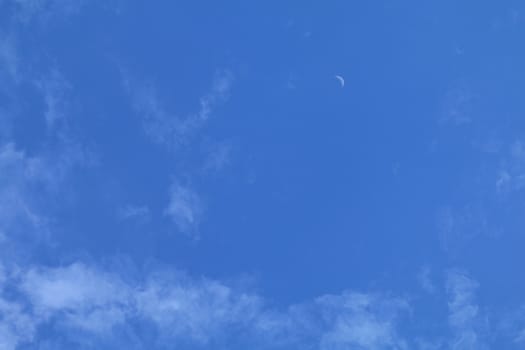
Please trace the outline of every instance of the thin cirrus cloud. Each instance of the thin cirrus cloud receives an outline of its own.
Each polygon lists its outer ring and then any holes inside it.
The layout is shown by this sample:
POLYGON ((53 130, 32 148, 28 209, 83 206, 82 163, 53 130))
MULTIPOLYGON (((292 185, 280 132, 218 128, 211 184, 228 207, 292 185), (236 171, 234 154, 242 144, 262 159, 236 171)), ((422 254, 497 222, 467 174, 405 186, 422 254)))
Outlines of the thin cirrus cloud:
POLYGON ((525 146, 522 140, 518 139, 509 145, 508 149, 504 149, 501 153, 500 166, 499 164, 500 169, 496 177, 495 183, 498 194, 503 195, 510 195, 515 194, 525 188, 525 146))
POLYGON ((487 321, 483 316, 479 307, 476 302, 475 297, 479 284, 464 272, 458 270, 454 270, 449 272, 447 280, 447 291, 449 295, 449 323, 454 335, 450 343, 450 349, 487 349, 488 347, 484 340, 488 328, 487 321))
POLYGON ((165 106, 159 99, 155 89, 152 85, 144 84, 139 84, 132 80, 127 73, 123 73, 124 79, 124 85, 130 96, 132 101, 132 105, 135 111, 140 118, 146 135, 154 142, 167 147, 172 150, 178 150, 181 146, 186 145, 194 134, 203 127, 210 117, 217 106, 228 99, 233 81, 233 74, 227 70, 222 70, 215 73, 210 91, 203 95, 199 100, 199 107, 197 111, 188 115, 180 116, 175 113, 166 110, 165 106))
POLYGON ((46 109, 44 113, 45 120, 48 128, 52 128, 56 126, 56 124, 62 121, 67 117, 69 96, 67 96, 71 86, 68 82, 57 69, 53 69, 47 76, 36 81, 36 85, 42 94, 46 109))
POLYGON ((6 0, 5 2, 9 4, 12 12, 12 17, 22 24, 27 24, 34 21, 45 23, 54 17, 61 16, 68 16, 78 14, 81 10, 88 2, 84 0, 6 0))
POLYGON ((451 124, 457 126, 469 124, 473 122, 473 111, 477 97, 465 81, 460 81, 448 90, 444 98, 442 114, 439 119, 439 122, 446 124, 451 124))
POLYGON ((179 231, 195 238, 198 238, 198 228, 204 212, 204 205, 202 200, 198 194, 190 187, 175 181, 172 185, 169 192, 169 201, 168 206, 164 209, 164 214, 170 218, 176 225, 179 231))
MULTIPOLYGON (((3 104, 0 110, 0 192, 0 230, 5 239, 1 242, 8 245, 29 244, 47 236, 49 229, 47 224, 55 219, 48 217, 50 209, 60 205, 58 198, 64 198, 64 185, 69 182, 72 171, 77 167, 90 166, 96 162, 93 153, 76 140, 67 123, 70 113, 72 85, 58 68, 36 67, 20 51, 17 41, 23 29, 14 25, 5 27, 0 35, 0 75, 3 79, 0 85, 0 91, 3 104), (30 105, 28 95, 42 104, 42 110, 35 111, 35 117, 43 119, 48 129, 40 139, 31 140, 36 144, 29 146, 12 130, 32 130, 37 127, 23 124, 28 121, 22 114, 28 111, 20 107, 30 105)), ((14 16, 32 8, 36 13, 40 8, 53 11, 53 7, 46 1, 17 1, 4 4, 14 12, 14 16)), ((34 56, 40 56, 36 49, 34 56)))
POLYGON ((127 205, 122 207, 117 210, 117 216, 119 220, 132 220, 145 221, 149 220, 151 215, 149 207, 144 205, 127 205))
MULTIPOLYGON (((173 151, 179 151, 189 144, 199 131, 206 123, 212 115, 214 108, 228 99, 233 81, 233 74, 226 69, 215 73, 210 90, 199 99, 199 107, 196 112, 181 117, 174 113, 168 112, 158 97, 152 85, 146 85, 138 84, 130 78, 129 74, 123 71, 124 85, 131 98, 131 102, 135 112, 140 118, 145 134, 155 143, 173 151)), ((175 181, 169 189, 169 202, 163 213, 174 222, 178 231, 194 238, 199 238, 199 226, 205 210, 205 205, 200 195, 191 187, 175 181)), ((228 160, 229 148, 215 148, 209 152, 204 164, 204 171, 216 170, 222 167, 228 160)))
MULTIPOLYGON (((14 39, 9 35, 5 34, 0 37, 0 63, 2 67, 0 70, 0 76, 3 76, 2 85, 5 85, 7 80, 18 81, 19 79, 19 58, 15 48, 14 39)), ((5 86, 0 86, 2 89, 5 86)))
POLYGON ((64 144, 55 149, 30 156, 11 142, 0 145, 0 231, 4 232, 4 236, 13 237, 3 243, 18 244, 19 239, 31 237, 30 241, 24 241, 25 244, 47 238, 48 233, 49 211, 59 205, 58 198, 62 197, 64 193, 63 185, 68 182, 71 172, 78 167, 90 166, 93 160, 90 153, 76 144, 64 144))
POLYGON ((13 230, 13 226, 18 226, 23 222, 29 223, 32 226, 40 227, 43 222, 43 218, 38 213, 35 202, 36 198, 34 194, 35 185, 39 187, 46 184, 51 178, 50 173, 52 170, 42 164, 43 160, 39 158, 35 158, 27 157, 24 152, 18 149, 11 143, 6 143, 0 149, 0 228, 5 232, 13 230))

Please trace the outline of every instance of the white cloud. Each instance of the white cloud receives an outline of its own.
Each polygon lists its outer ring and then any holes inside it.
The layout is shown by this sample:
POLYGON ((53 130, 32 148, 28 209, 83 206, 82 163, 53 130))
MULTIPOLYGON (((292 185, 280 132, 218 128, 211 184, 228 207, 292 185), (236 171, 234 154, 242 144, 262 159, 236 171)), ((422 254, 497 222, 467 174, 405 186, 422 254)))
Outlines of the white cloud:
MULTIPOLYGON (((206 279, 193 279, 178 273, 154 272, 145 279, 125 280, 120 275, 80 263, 75 263, 68 266, 53 268, 29 268, 7 276, 10 284, 16 286, 17 301, 6 303, 0 293, 0 334, 4 335, 4 349, 13 349, 24 341, 38 343, 38 330, 42 327, 51 327, 61 334, 62 339, 67 340, 69 334, 77 334, 75 330, 82 331, 85 337, 93 341, 101 337, 119 342, 113 331, 117 327, 127 327, 133 332, 132 322, 146 322, 156 329, 154 342, 175 345, 180 342, 204 345, 219 344, 234 339, 248 342, 254 348, 279 348, 283 346, 298 346, 325 350, 348 349, 407 349, 407 343, 398 333, 397 328, 402 316, 408 311, 408 304, 403 300, 380 295, 346 292, 339 295, 325 295, 309 302, 292 305, 283 312, 267 306, 263 298, 255 294, 232 288, 220 282, 206 279)), ((140 340, 140 333, 131 338, 140 340)))
POLYGON ((250 328, 251 321, 257 316, 260 304, 258 296, 237 292, 220 283, 208 280, 196 281, 174 274, 156 274, 142 283, 126 283, 118 276, 78 263, 64 267, 31 269, 22 274, 20 288, 30 301, 34 312, 32 316, 40 325, 52 323, 60 327, 81 329, 95 335, 106 334, 114 327, 137 318, 154 324, 165 341, 189 340, 199 343, 206 343, 212 338, 220 338, 222 333, 235 324, 250 328))
POLYGON ((458 126, 471 123, 473 121, 472 118, 473 107, 477 97, 470 89, 465 82, 459 82, 448 91, 443 102, 443 111, 439 121, 446 124, 452 124, 458 126))
POLYGON ((56 199, 63 194, 63 186, 73 168, 80 165, 84 166, 89 165, 92 160, 89 154, 75 144, 67 144, 57 149, 30 157, 22 150, 18 149, 12 142, 5 144, 0 144, 0 232, 2 237, 1 244, 16 245, 21 242, 25 245, 24 250, 29 248, 28 244, 42 241, 48 238, 49 232, 48 227, 52 210, 57 204, 56 199))
MULTIPOLYGON (((19 58, 14 44, 14 40, 12 36, 0 36, 0 77, 2 77, 3 75, 2 84, 6 84, 6 80, 11 80, 15 82, 18 82, 20 78, 19 75, 19 58)), ((5 85, 1 87, 5 89, 5 85)))
POLYGON ((481 314, 480 308, 475 301, 476 290, 480 285, 465 273, 457 270, 449 272, 447 280, 447 292, 449 296, 449 324, 454 334, 454 338, 450 343, 450 348, 460 350, 477 350, 486 349, 487 347, 484 341, 486 326, 487 328, 486 320, 481 314))
POLYGON ((408 305, 404 300, 387 298, 357 293, 346 293, 339 296, 325 296, 317 300, 316 304, 324 310, 330 325, 323 333, 320 342, 320 350, 342 350, 351 348, 376 350, 383 349, 408 349, 407 342, 397 333, 396 322, 401 313, 408 310, 408 305))
POLYGON ((230 143, 225 142, 209 145, 207 148, 207 156, 204 162, 203 169, 204 172, 218 172, 229 164, 231 156, 232 150, 232 146, 230 143))
POLYGON ((121 299, 126 299, 121 293, 122 289, 119 286, 111 277, 88 268, 82 264, 76 263, 65 268, 47 269, 31 269, 25 275, 22 284, 22 288, 27 294, 31 296, 32 303, 38 311, 43 313, 50 312, 57 310, 83 310, 95 307, 102 307, 115 301, 121 299))
POLYGON ((418 274, 417 278, 419 283, 423 289, 424 290, 428 293, 435 293, 436 289, 436 288, 430 276, 431 272, 430 268, 427 266, 423 266, 425 267, 421 268, 418 274))
POLYGON ((31 269, 24 274, 21 283, 21 290, 28 296, 35 311, 35 316, 42 322, 51 318, 55 315, 60 314, 59 319, 71 326, 90 331, 97 332, 109 331, 114 325, 124 322, 130 307, 130 286, 125 285, 117 277, 89 268, 82 264, 77 263, 69 266, 53 269, 31 269))
POLYGON ((0 264, 0 350, 14 350, 22 343, 31 341, 34 337, 37 326, 36 320, 32 317, 23 303, 17 301, 12 298, 5 297, 5 290, 9 282, 16 278, 15 273, 4 266, 0 264))
POLYGON ((24 311, 23 306, 15 302, 9 301, 0 297, 0 350, 14 350, 21 344, 32 340, 34 336, 36 328, 36 325, 33 318, 24 311))
POLYGON ((122 207, 117 210, 117 217, 121 220, 128 220, 133 219, 141 221, 147 221, 150 217, 150 211, 149 207, 145 206, 127 205, 122 207))
POLYGON ((182 185, 176 181, 170 188, 170 200, 168 206, 165 210, 164 213, 172 219, 180 231, 189 235, 198 236, 198 228, 204 210, 204 206, 200 198, 197 193, 193 191, 190 187, 182 185))
MULTIPOLYGON (((476 294, 479 284, 463 271, 453 270, 447 273, 448 319, 442 320, 435 319, 436 315, 429 315, 434 324, 447 323, 452 333, 429 337, 418 334, 413 325, 418 323, 407 300, 382 294, 345 291, 339 294, 324 295, 302 303, 292 304, 283 309, 273 307, 260 295, 229 286, 221 282, 204 278, 196 279, 174 271, 156 270, 142 276, 129 277, 94 266, 77 262, 67 266, 52 268, 38 267, 11 271, 4 266, 0 283, 11 286, 10 293, 14 298, 8 300, 0 287, 0 323, 1 349, 13 350, 23 343, 37 344, 40 340, 40 328, 51 329, 60 334, 63 341, 75 341, 80 331, 84 340, 95 346, 100 340, 107 344, 123 344, 127 341, 146 347, 168 345, 175 348, 178 344, 192 344, 202 348, 221 348, 233 342, 247 344, 254 349, 273 349, 296 348, 327 350, 354 349, 358 350, 407 349, 436 350, 440 349, 475 350, 488 349, 488 323, 476 301, 476 294), (146 335, 142 327, 136 328, 137 322, 148 330, 146 335)), ((518 333, 515 342, 522 341, 518 333)))
POLYGON ((50 74, 36 81, 36 85, 42 94, 46 108, 44 115, 48 128, 53 128, 58 123, 65 118, 68 105, 68 92, 71 88, 71 86, 68 82, 57 69, 53 69, 50 74))
POLYGON ((15 15, 17 20, 23 23, 27 23, 33 20, 44 22, 55 16, 73 15, 78 13, 81 9, 85 2, 84 0, 9 0, 15 8, 15 15))
POLYGON ((218 282, 208 281, 184 283, 174 280, 153 279, 136 295, 138 312, 154 321, 162 332, 176 338, 187 337, 199 343, 206 343, 213 338, 217 338, 230 327, 237 325, 248 327, 259 311, 260 303, 258 296, 237 292, 218 282))
POLYGON ((503 170, 499 172, 497 181, 496 182, 496 186, 498 193, 508 192, 509 188, 512 178, 508 172, 504 170, 503 170))
MULTIPOLYGON (((210 90, 199 99, 199 108, 195 113, 191 113, 185 116, 180 116, 167 110, 165 106, 159 98, 155 89, 151 84, 137 84, 126 71, 122 71, 124 85, 131 98, 134 110, 140 117, 145 133, 152 141, 173 151, 180 150, 181 146, 187 145, 201 128, 203 128, 217 106, 228 99, 233 81, 233 74, 228 71, 216 71, 210 90)), ((179 231, 194 237, 198 237, 198 230, 204 211, 204 205, 202 199, 191 187, 175 182, 170 189, 170 201, 164 212, 177 226, 179 231)), ((218 170, 228 162, 230 148, 226 144, 213 149, 205 161, 203 171, 218 170)))
POLYGON ((132 99, 133 106, 136 112, 140 116, 146 134, 156 143, 166 146, 171 149, 176 149, 187 143, 197 130, 203 127, 219 103, 223 102, 228 98, 233 80, 233 76, 231 72, 227 71, 221 71, 216 73, 210 91, 200 98, 198 111, 183 117, 179 116, 174 113, 167 111, 164 105, 159 99, 155 90, 152 85, 134 83, 127 74, 124 74, 124 84, 132 99))
POLYGON ((516 140, 509 146, 509 152, 503 155, 501 162, 501 169, 497 176, 496 185, 496 189, 499 194, 511 194, 515 192, 523 190, 525 187, 525 146, 522 140, 516 140))
POLYGON ((438 229, 440 241, 443 249, 453 255, 457 254, 467 247, 473 240, 482 237, 486 238, 491 237, 495 237, 501 233, 500 228, 490 221, 490 213, 485 207, 485 203, 474 203, 460 207, 447 207, 442 209, 438 214, 438 229))
MULTIPOLYGON (((18 110, 16 106, 26 103, 24 94, 18 89, 18 85, 35 88, 35 92, 40 95, 46 106, 43 116, 50 127, 54 126, 67 112, 69 84, 56 68, 48 73, 23 70, 24 64, 17 49, 16 41, 20 27, 17 25, 7 26, 11 31, 8 35, 0 34, 0 88, 9 101, 4 109, 0 110, 0 230, 3 244, 10 244, 14 242, 13 237, 21 238, 30 236, 36 233, 40 238, 48 234, 46 227, 48 221, 45 213, 52 205, 54 197, 59 192, 72 168, 80 164, 87 165, 93 162, 93 156, 72 139, 66 127, 51 133, 46 133, 45 139, 29 155, 15 140, 10 131, 19 126, 18 110)), ((47 10, 54 6, 59 6, 59 1, 10 1, 8 8, 15 11, 15 15, 28 9, 39 10, 47 10)))
POLYGON ((37 227, 41 224, 41 218, 35 212, 29 193, 29 183, 35 179, 37 170, 35 169, 37 160, 33 159, 27 158, 24 153, 16 149, 13 144, 5 144, 0 149, 0 228, 6 231, 12 223, 22 218, 24 218, 37 227))

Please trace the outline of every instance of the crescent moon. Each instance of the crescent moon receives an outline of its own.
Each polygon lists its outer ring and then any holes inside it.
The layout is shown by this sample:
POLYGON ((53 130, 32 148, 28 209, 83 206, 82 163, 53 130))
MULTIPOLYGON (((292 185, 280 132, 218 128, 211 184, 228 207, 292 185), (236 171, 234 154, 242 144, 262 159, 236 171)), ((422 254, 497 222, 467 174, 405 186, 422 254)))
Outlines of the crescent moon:
POLYGON ((342 88, 343 86, 344 88, 345 82, 345 81, 343 77, 339 75, 335 75, 335 77, 340 83, 342 88))

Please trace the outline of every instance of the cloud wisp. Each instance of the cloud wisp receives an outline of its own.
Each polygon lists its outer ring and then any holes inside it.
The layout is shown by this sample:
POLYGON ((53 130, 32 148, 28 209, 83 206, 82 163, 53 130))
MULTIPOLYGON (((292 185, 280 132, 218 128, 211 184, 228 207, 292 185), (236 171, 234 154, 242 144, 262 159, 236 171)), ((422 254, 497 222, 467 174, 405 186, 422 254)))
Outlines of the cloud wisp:
POLYGON ((191 237, 198 238, 198 230, 204 211, 204 205, 202 200, 196 192, 188 186, 183 185, 178 182, 174 182, 170 188, 169 199, 169 203, 164 212, 176 225, 179 231, 186 234, 191 237))
POLYGON ((483 318, 479 307, 475 301, 475 294, 479 284, 465 273, 456 269, 448 273, 447 284, 447 290, 449 297, 449 324, 455 336, 450 343, 450 349, 486 349, 488 348, 483 339, 487 328, 486 319, 483 318))
POLYGON ((168 111, 159 99, 155 90, 151 85, 143 86, 135 83, 128 77, 124 73, 124 85, 131 97, 134 110, 140 117, 145 132, 152 141, 156 143, 167 147, 172 150, 177 150, 182 146, 187 144, 191 138, 198 130, 202 128, 211 116, 214 109, 222 102, 226 101, 229 96, 233 80, 233 74, 229 71, 219 71, 215 74, 210 91, 204 95, 199 100, 199 109, 194 113, 182 117, 168 111))

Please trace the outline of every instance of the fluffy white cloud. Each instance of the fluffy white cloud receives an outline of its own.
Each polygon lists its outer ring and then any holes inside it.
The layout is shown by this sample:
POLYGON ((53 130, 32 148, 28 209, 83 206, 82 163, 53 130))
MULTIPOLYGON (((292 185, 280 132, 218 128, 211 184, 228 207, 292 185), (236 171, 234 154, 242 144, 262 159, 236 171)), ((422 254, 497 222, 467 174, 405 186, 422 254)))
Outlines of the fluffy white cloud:
POLYGON ((204 346, 232 340, 248 341, 255 348, 278 348, 284 346, 297 346, 327 350, 348 349, 404 349, 408 347, 397 331, 399 320, 408 310, 408 304, 403 300, 379 295, 345 292, 339 295, 326 295, 309 302, 293 305, 283 311, 269 307, 259 295, 232 288, 222 283, 206 279, 196 280, 177 273, 151 273, 147 279, 129 281, 116 274, 80 263, 67 266, 54 268, 33 268, 6 275, 10 284, 15 286, 16 300, 8 302, 0 296, 0 334, 4 335, 3 349, 14 349, 23 342, 38 342, 38 329, 50 326, 63 334, 68 334, 67 330, 77 330, 83 332, 84 336, 93 340, 102 338, 118 340, 113 334, 115 327, 132 327, 133 322, 146 322, 155 328, 156 342, 171 344, 182 342, 204 346))

